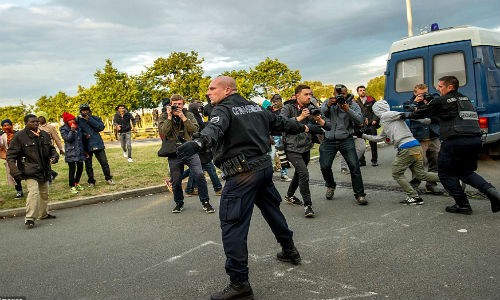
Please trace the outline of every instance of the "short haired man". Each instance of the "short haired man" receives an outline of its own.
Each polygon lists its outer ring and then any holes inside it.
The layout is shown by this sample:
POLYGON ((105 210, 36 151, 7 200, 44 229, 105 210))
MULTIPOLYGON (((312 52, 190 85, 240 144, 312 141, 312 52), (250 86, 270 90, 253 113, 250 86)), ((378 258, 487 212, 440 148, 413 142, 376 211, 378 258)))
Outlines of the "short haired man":
POLYGON ((119 104, 116 108, 116 112, 113 119, 113 126, 116 128, 120 142, 123 152, 123 156, 127 158, 129 163, 133 162, 132 155, 132 148, 131 144, 132 136, 132 131, 135 131, 136 121, 132 114, 126 110, 125 105, 119 104))
POLYGON ((309 126, 309 132, 293 133, 284 133, 284 147, 288 161, 294 166, 295 170, 294 175, 287 191, 285 198, 286 202, 293 205, 301 205, 302 203, 294 194, 298 187, 303 200, 305 217, 310 218, 314 217, 315 213, 312 207, 311 195, 309 185, 309 172, 307 167, 310 160, 310 151, 314 145, 311 133, 313 127, 320 130, 313 133, 323 133, 321 126, 326 130, 330 130, 330 124, 325 121, 319 112, 319 108, 310 103, 312 91, 310 87, 301 83, 295 89, 295 93, 296 99, 288 101, 285 103, 281 112, 281 116, 297 120, 300 123, 309 126), (313 114, 311 110, 316 110, 318 114, 313 114))
POLYGON ((319 161, 321 170, 327 189, 325 196, 327 200, 333 199, 334 194, 336 187, 336 183, 333 176, 332 167, 333 161, 338 151, 345 159, 349 168, 355 200, 360 206, 369 204, 365 198, 364 186, 354 142, 353 136, 355 126, 359 126, 363 121, 361 110, 357 103, 353 100, 353 96, 349 94, 345 85, 337 85, 335 89, 335 95, 321 105, 321 112, 330 120, 332 130, 326 131, 324 140, 321 144, 319 149, 320 155, 319 161))
MULTIPOLYGON (((358 97, 355 101, 361 109, 362 114, 364 119, 363 125, 365 128, 365 133, 369 135, 377 135, 377 130, 380 126, 379 124, 380 120, 374 113, 372 107, 376 101, 373 97, 366 94, 366 87, 362 85, 357 87, 357 91, 358 97)), ((371 142, 370 140, 371 162, 372 166, 378 166, 378 153, 377 142, 371 142)), ((365 166, 366 164, 364 153, 363 153, 360 159, 360 166, 365 166)))
MULTIPOLYGON (((184 107, 185 101, 181 95, 173 94, 166 108, 166 111, 161 114, 158 119, 158 127, 160 135, 165 139, 169 140, 175 143, 177 147, 192 139, 194 133, 198 132, 199 126, 194 115, 184 107)), ((199 155, 196 153, 188 157, 181 159, 175 153, 168 156, 169 167, 174 199, 176 205, 171 213, 181 213, 184 207, 184 197, 182 189, 182 176, 184 165, 188 166, 193 175, 198 188, 198 195, 203 208, 207 214, 216 212, 209 201, 208 189, 199 155)))
POLYGON ((39 121, 36 115, 29 114, 24 117, 25 128, 14 135, 7 151, 7 162, 12 175, 16 179, 22 179, 26 180, 28 192, 26 203, 26 209, 25 224, 28 229, 33 228, 35 224, 35 219, 42 219, 55 218, 55 216, 48 213, 48 199, 51 164, 58 163, 59 156, 55 148, 50 142, 50 137, 48 133, 39 129, 39 121))
POLYGON ((477 167, 477 156, 482 147, 481 136, 482 134, 479 125, 477 112, 469 98, 458 91, 459 81, 455 76, 445 76, 438 79, 437 89, 441 96, 430 101, 426 107, 413 112, 401 113, 401 118, 416 119, 434 117, 439 120, 440 128, 440 137, 442 141, 438 159, 438 175, 442 184, 446 190, 455 200, 455 204, 445 208, 445 212, 469 215, 473 213, 466 194, 462 188, 460 180, 477 189, 488 197, 491 203, 491 209, 493 213, 500 212, 500 194, 494 186, 476 173, 477 167))
POLYGON ((279 207, 281 200, 272 180, 273 169, 271 159, 267 153, 269 149, 269 132, 276 131, 300 132, 309 129, 292 119, 283 118, 274 114, 255 103, 247 100, 237 93, 236 82, 232 77, 222 76, 211 81, 207 93, 213 108, 210 121, 200 133, 200 138, 187 142, 178 148, 178 156, 189 157, 194 153, 207 148, 213 148, 215 165, 221 168, 227 178, 220 201, 219 217, 221 222, 222 238, 226 259, 226 272, 230 278, 230 284, 223 290, 210 296, 212 300, 235 299, 253 299, 253 292, 248 280, 248 259, 247 238, 254 204, 258 207, 283 250, 277 254, 278 260, 297 264, 302 260, 293 242, 293 233, 288 227, 286 220, 279 207))

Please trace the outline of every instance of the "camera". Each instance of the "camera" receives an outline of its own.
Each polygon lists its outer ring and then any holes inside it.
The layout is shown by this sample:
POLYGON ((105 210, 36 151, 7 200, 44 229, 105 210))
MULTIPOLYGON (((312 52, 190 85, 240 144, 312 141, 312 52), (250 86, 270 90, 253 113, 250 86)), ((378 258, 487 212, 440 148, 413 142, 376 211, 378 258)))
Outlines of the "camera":
POLYGON ((407 103, 403 104, 403 108, 404 110, 413 112, 414 111, 418 108, 416 104, 412 102, 413 103, 407 103))
POLYGON ((172 104, 171 109, 172 112, 178 109, 179 108, 175 105, 173 105, 172 104))
POLYGON ((430 94, 427 92, 423 94, 423 97, 425 101, 429 102, 433 100, 435 98, 434 95, 430 94))
POLYGON ((306 108, 311 112, 309 113, 313 116, 317 116, 321 114, 321 112, 319 108, 312 104, 311 104, 306 108))
POLYGON ((334 104, 342 105, 346 103, 347 102, 346 99, 342 93, 342 89, 345 87, 341 84, 337 84, 336 86, 335 84, 335 90, 336 94, 335 99, 336 97, 336 103, 334 104))

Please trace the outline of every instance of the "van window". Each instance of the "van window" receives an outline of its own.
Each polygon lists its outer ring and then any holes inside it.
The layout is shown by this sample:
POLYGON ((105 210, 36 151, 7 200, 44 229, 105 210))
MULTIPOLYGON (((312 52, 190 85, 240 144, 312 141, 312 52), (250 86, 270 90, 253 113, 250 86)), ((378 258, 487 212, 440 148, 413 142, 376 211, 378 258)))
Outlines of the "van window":
POLYGON ((440 77, 454 75, 459 81, 461 87, 467 84, 467 80, 466 75, 464 54, 461 52, 457 52, 453 53, 439 54, 433 57, 433 84, 436 88, 440 77))
POLYGON ((396 66, 395 86, 397 92, 406 92, 413 91, 415 85, 417 84, 424 83, 423 60, 422 58, 417 58, 415 59, 406 60, 398 62, 396 66))
POLYGON ((493 50, 494 60, 497 67, 498 68, 500 68, 500 47, 494 47, 493 50))

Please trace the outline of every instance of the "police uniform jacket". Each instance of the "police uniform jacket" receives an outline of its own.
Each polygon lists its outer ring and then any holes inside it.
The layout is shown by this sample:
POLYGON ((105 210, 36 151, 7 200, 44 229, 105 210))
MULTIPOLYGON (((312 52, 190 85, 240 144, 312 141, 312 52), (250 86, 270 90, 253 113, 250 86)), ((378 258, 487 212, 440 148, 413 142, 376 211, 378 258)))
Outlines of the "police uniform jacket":
POLYGON ((53 158, 56 163, 59 157, 55 147, 51 143, 51 138, 47 132, 40 130, 38 136, 27 128, 26 128, 16 133, 11 142, 7 151, 7 161, 11 174, 14 178, 27 179, 32 179, 43 182, 49 181, 50 177, 50 159, 53 158))
MULTIPOLYGON (((409 123, 409 127, 413 135, 417 140, 421 141, 434 139, 439 138, 439 124, 431 120, 432 124, 426 124, 418 121, 410 120, 409 123)), ((426 105, 423 101, 417 102, 413 101, 415 97, 411 97, 413 98, 404 103, 403 107, 409 112, 413 112, 417 109, 422 109, 426 107, 426 105)))
POLYGON ((439 120, 440 130, 440 137, 444 140, 459 136, 480 136, 481 132, 479 127, 477 115, 473 106, 468 97, 456 91, 452 91, 446 95, 436 98, 429 102, 425 108, 414 111, 407 116, 410 119, 419 119, 427 117, 434 117, 439 120), (462 109, 459 109, 459 105, 461 105, 462 109))
MULTIPOLYGON (((247 100, 238 94, 232 94, 225 98, 217 105, 213 109, 210 120, 201 132, 202 137, 207 138, 213 150, 215 165, 219 167, 224 162, 241 154, 245 156, 248 161, 261 158, 268 153, 270 145, 269 136, 269 131, 285 131, 295 133, 303 132, 306 127, 295 120, 290 120, 274 114, 255 103, 247 100)), ((269 158, 269 166, 272 165, 269 158)))

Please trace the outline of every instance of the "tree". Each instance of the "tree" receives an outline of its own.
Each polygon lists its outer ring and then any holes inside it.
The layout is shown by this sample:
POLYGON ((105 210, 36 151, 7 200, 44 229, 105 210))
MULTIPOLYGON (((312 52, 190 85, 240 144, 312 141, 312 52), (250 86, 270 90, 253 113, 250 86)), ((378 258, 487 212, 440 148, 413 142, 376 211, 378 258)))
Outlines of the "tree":
POLYGON ((254 89, 255 85, 249 72, 244 70, 233 70, 231 71, 227 71, 221 74, 223 76, 228 76, 233 78, 236 82, 239 94, 248 99, 253 97, 256 94, 254 89))
POLYGON ((275 59, 273 60, 268 57, 264 61, 260 62, 253 70, 250 70, 251 81, 255 84, 254 90, 258 92, 260 95, 269 99, 273 94, 282 93, 294 88, 297 83, 301 80, 301 76, 299 70, 291 71, 287 65, 275 59))
POLYGON ((313 92, 314 96, 318 99, 325 99, 330 98, 333 94, 334 90, 334 86, 330 84, 326 85, 323 85, 323 83, 319 81, 304 81, 303 84, 310 86, 313 92))
POLYGON ((381 75, 383 76, 376 77, 368 81, 366 89, 367 94, 372 96, 376 99, 383 99, 384 95, 385 85, 385 75, 381 75))
POLYGON ((35 104, 37 113, 39 111, 43 111, 47 113, 49 118, 47 121, 50 122, 58 122, 60 119, 63 112, 69 112, 75 114, 78 110, 78 103, 75 97, 68 96, 68 95, 61 91, 60 91, 54 96, 43 96, 39 98, 35 104))
POLYGON ((172 52, 167 59, 162 57, 156 59, 153 64, 147 71, 142 74, 145 85, 151 94, 152 100, 157 105, 161 102, 162 98, 172 94, 181 94, 186 98, 199 97, 202 92, 200 86, 206 84, 206 79, 203 78, 203 69, 201 64, 205 59, 198 59, 198 52, 192 51, 190 53, 178 52, 172 52))
POLYGON ((8 106, 0 107, 0 120, 9 119, 11 120, 13 124, 17 124, 21 125, 21 128, 23 128, 24 122, 24 117, 32 111, 30 107, 29 106, 22 103, 22 101, 21 100, 21 105, 13 106, 8 106))

